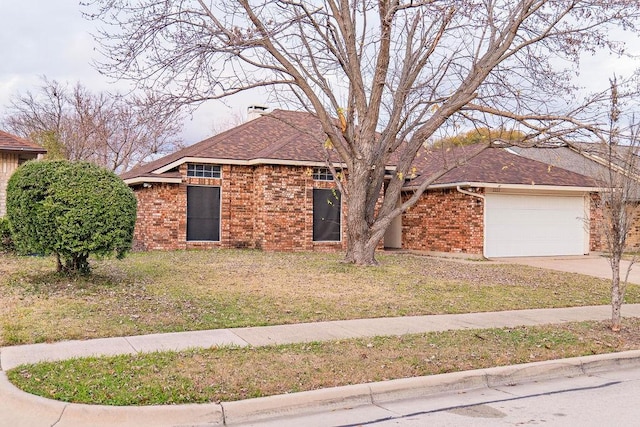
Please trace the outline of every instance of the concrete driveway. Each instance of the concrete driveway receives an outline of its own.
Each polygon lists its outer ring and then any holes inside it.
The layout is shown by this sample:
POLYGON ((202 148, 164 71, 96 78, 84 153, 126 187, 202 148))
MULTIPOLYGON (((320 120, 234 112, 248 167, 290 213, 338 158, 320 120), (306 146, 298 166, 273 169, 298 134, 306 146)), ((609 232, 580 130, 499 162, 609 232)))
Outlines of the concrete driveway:
MULTIPOLYGON (((611 279, 611 268, 607 257, 597 255, 587 255, 585 256, 563 256, 541 257, 521 257, 499 258, 491 258, 492 261, 504 263, 526 265, 535 267, 568 272, 578 273, 607 279, 611 279)), ((640 284, 640 262, 633 265, 629 277, 629 283, 640 284)), ((621 261, 621 278, 624 279, 624 275, 629 264, 629 261, 621 261)))

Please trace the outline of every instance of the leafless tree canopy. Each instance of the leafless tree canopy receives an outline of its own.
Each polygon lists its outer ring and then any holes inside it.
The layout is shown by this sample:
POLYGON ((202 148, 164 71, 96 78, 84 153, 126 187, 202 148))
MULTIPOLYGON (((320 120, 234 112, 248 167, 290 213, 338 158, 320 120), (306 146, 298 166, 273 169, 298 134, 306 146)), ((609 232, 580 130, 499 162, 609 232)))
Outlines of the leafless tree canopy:
POLYGON ((108 24, 98 37, 105 57, 100 69, 114 76, 132 79, 177 104, 195 104, 259 87, 271 87, 276 95, 316 113, 326 134, 317 136, 320 144, 328 138, 349 170, 340 185, 349 206, 347 224, 349 247, 346 259, 360 263, 374 262, 373 251, 391 220, 417 200, 417 196, 431 183, 427 180, 412 199, 400 207, 396 206, 403 178, 389 183, 381 209, 374 210, 384 184, 384 167, 394 157, 397 161, 397 177, 407 177, 417 152, 431 139, 445 136, 442 129, 475 126, 500 126, 526 133, 523 144, 538 144, 551 140, 591 137, 603 138, 597 120, 599 96, 578 101, 572 79, 581 53, 605 49, 621 54, 625 47, 608 37, 616 27, 636 32, 640 9, 636 0, 409 0, 354 1, 346 0, 256 0, 223 1, 200 0, 158 1, 93 0, 85 9, 87 15, 108 24), (335 117, 345 117, 345 127, 335 126, 335 117))
POLYGON ((48 150, 50 156, 91 162, 117 172, 121 172, 155 157, 173 151, 179 144, 178 134, 181 129, 181 117, 160 104, 152 102, 151 97, 126 97, 118 94, 92 93, 79 83, 72 87, 44 78, 43 84, 38 91, 15 95, 3 123, 10 131, 44 145, 48 150))

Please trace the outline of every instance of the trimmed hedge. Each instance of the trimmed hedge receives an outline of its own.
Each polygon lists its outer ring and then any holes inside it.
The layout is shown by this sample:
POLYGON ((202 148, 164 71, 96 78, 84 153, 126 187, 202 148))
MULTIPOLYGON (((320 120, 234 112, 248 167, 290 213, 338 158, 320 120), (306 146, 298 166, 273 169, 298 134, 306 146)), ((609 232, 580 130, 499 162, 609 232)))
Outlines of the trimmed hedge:
POLYGON ((90 254, 109 256, 115 253, 118 258, 124 257, 131 247, 136 216, 136 200, 134 194, 123 181, 112 172, 87 162, 72 162, 64 160, 29 161, 16 170, 9 181, 7 189, 7 216, 10 222, 16 247, 22 253, 54 254, 58 257, 58 271, 89 273, 88 258, 90 254))

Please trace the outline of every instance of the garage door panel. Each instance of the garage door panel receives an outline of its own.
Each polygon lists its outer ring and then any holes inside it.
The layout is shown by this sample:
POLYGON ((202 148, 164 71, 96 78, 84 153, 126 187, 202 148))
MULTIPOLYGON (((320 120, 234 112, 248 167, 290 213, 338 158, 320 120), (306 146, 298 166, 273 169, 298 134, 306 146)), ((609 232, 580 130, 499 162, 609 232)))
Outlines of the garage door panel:
POLYGON ((519 256, 579 255, 584 253, 586 234, 586 230, 584 197, 540 196, 500 195, 486 195, 485 216, 485 255, 489 257, 519 256))

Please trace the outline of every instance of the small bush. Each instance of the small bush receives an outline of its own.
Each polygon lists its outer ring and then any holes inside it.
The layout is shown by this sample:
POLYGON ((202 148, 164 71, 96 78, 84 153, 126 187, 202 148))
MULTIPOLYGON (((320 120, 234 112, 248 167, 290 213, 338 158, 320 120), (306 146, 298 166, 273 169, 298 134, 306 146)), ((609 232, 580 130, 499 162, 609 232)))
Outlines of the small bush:
POLYGON ((53 254, 58 258, 58 271, 89 273, 88 255, 108 256, 114 253, 121 258, 131 249, 136 213, 136 200, 134 194, 123 181, 113 173, 103 168, 84 162, 70 162, 65 160, 30 161, 18 168, 9 181, 7 189, 7 216, 11 224, 14 242, 19 252, 53 254))
POLYGON ((0 253, 12 252, 16 249, 12 238, 9 220, 5 217, 0 217, 0 253))

